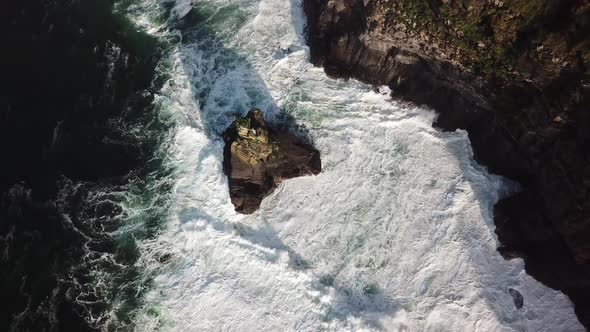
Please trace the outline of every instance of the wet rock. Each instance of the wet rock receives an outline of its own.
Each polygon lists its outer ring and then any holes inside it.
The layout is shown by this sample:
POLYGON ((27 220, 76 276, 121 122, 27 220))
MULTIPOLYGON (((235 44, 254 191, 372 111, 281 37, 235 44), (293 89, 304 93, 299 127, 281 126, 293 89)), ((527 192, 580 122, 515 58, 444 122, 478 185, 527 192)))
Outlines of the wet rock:
POLYGON ((512 297, 516 308, 519 309, 520 309, 523 307, 524 303, 524 299, 521 293, 515 289, 509 288, 509 293, 512 297))
POLYGON ((265 121, 262 112, 258 109, 253 109, 244 117, 236 119, 223 135, 225 143, 224 156, 224 171, 228 178, 231 201, 238 212, 249 214, 257 210, 263 198, 271 193, 281 181, 294 177, 317 174, 321 171, 321 163, 319 151, 291 133, 275 130, 269 127, 265 121))
POLYGON ((508 259, 517 256, 524 258, 527 272, 542 282, 567 294, 574 301, 579 319, 585 326, 590 326, 590 237, 590 85, 590 42, 589 27, 590 7, 585 2, 529 0, 530 6, 522 7, 519 2, 463 0, 454 1, 304 0, 308 23, 308 43, 311 49, 311 61, 332 77, 355 78, 371 84, 389 86, 395 97, 434 108, 439 114, 434 125, 444 130, 464 129, 468 131, 476 160, 487 166, 490 171, 518 181, 523 186, 523 192, 499 202, 495 208, 495 221, 503 255, 508 259))

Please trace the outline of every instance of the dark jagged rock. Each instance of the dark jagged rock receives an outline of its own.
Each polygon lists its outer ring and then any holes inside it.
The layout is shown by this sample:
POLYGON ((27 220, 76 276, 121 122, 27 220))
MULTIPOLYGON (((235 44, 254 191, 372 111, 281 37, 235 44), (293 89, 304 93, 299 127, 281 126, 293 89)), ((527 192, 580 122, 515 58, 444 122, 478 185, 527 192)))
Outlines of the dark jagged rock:
POLYGON ((517 290, 510 288, 509 290, 509 294, 512 296, 515 306, 517 309, 521 309, 523 307, 524 303, 524 299, 521 293, 517 290))
POLYGON ((231 200, 237 211, 248 214, 252 213, 258 209, 263 198, 272 192, 281 181, 298 176, 317 174, 321 171, 321 162, 319 152, 312 146, 303 142, 293 134, 276 131, 267 126, 261 111, 253 108, 245 117, 236 119, 223 135, 225 141, 224 158, 224 170, 228 178, 231 200))
POLYGON ((500 252, 507 258, 524 257, 528 273, 549 286, 563 291, 574 301, 579 319, 586 326, 590 326, 590 109, 590 2, 580 0, 518 0, 490 1, 468 0, 305 0, 312 63, 325 68, 326 74, 337 77, 354 77, 372 84, 388 85, 396 96, 412 102, 431 106, 440 114, 434 125, 445 130, 467 129, 473 147, 475 158, 492 171, 522 183, 523 191, 498 203, 495 208, 495 220, 501 245, 500 252))

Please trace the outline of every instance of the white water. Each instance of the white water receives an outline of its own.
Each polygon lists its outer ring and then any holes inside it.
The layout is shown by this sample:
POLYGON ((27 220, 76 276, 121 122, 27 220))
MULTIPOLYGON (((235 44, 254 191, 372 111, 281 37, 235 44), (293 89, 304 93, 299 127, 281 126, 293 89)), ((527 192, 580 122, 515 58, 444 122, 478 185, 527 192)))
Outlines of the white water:
MULTIPOLYGON (((170 157, 178 169, 168 229, 156 240, 142 245, 142 261, 155 276, 154 284, 136 318, 138 331, 308 331, 312 330, 401 331, 583 331, 566 296, 537 282, 525 274, 522 260, 505 261, 496 251, 497 241, 493 231, 492 207, 509 185, 474 162, 466 132, 442 133, 430 127, 435 113, 396 103, 384 88, 376 92, 365 84, 332 80, 308 62, 309 52, 303 37, 304 19, 301 0, 233 0, 177 1, 172 12, 180 17, 196 7, 209 21, 182 29, 184 43, 176 45, 170 57, 170 77, 158 102, 177 114, 179 123, 170 157), (217 134, 226 128, 236 112, 246 113, 251 106, 261 107, 272 120, 285 111, 306 127, 322 157, 323 172, 316 176, 288 180, 264 201, 258 213, 248 216, 237 214, 231 205, 222 166, 223 143, 217 134), (518 289, 524 297, 524 307, 517 311, 508 288, 518 289), (163 265, 157 258, 165 253, 172 257, 163 265)), ((158 3, 146 1, 136 8, 134 19, 154 35, 164 31, 147 17, 158 3)))

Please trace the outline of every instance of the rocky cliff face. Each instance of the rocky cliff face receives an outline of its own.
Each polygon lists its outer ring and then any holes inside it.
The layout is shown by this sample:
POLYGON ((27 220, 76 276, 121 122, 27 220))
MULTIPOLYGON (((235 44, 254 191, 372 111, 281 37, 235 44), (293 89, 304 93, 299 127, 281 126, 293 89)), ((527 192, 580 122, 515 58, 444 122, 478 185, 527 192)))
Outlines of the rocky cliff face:
POLYGON ((495 220, 501 245, 499 250, 507 258, 524 257, 528 273, 549 286, 564 291, 575 302, 577 314, 584 325, 590 326, 590 109, 590 2, 581 0, 305 0, 312 63, 325 67, 327 74, 338 77, 354 77, 369 83, 389 85, 395 95, 406 100, 431 106, 440 114, 435 125, 445 130, 466 129, 472 142, 476 159, 494 172, 518 181, 524 186, 521 192, 498 203, 495 208, 495 220))
POLYGON ((254 108, 245 117, 236 119, 223 135, 226 143, 224 153, 224 170, 228 177, 231 200, 238 212, 249 214, 257 210, 263 198, 272 192, 280 182, 286 179, 304 175, 318 174, 321 170, 321 162, 319 152, 310 145, 303 142, 293 134, 276 131, 268 127, 260 110, 254 108))

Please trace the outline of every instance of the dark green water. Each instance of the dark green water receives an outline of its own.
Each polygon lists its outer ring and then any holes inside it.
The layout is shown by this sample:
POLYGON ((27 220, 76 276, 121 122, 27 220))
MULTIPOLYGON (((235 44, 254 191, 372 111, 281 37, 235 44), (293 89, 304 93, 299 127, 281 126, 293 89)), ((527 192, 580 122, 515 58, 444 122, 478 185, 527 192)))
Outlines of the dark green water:
MULTIPOLYGON (((138 242, 155 237, 163 224, 170 184, 165 179, 173 170, 166 166, 163 156, 173 121, 159 110, 154 99, 165 77, 156 70, 165 50, 165 43, 138 31, 123 15, 114 13, 115 1, 87 0, 76 2, 60 0, 13 1, 3 6, 0 18, 6 26, 1 33, 3 45, 2 60, 3 85, 0 95, 0 141, 4 164, 0 179, 0 290, 3 309, 0 313, 0 331, 82 331, 99 329, 131 329, 129 311, 137 305, 150 282, 149 277, 140 275, 138 242)), ((123 9, 131 2, 118 4, 123 9)))

